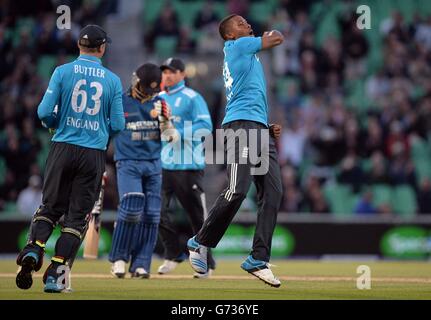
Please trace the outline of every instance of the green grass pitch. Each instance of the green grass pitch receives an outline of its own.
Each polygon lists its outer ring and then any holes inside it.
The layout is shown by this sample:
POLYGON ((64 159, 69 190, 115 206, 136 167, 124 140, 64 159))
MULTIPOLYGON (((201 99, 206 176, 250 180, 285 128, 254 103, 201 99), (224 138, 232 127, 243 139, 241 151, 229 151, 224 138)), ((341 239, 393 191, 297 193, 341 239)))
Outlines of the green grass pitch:
POLYGON ((286 260, 272 261, 276 266, 272 268, 274 273, 282 282, 281 288, 272 288, 240 269, 240 260, 219 260, 216 272, 211 279, 192 279, 192 271, 187 261, 183 263, 170 275, 160 276, 154 273, 162 261, 158 260, 153 261, 153 273, 151 279, 115 279, 109 274, 110 264, 105 260, 90 261, 86 260, 77 260, 72 273, 73 293, 51 294, 43 293, 41 272, 35 273, 33 287, 28 290, 20 290, 15 285, 16 264, 11 260, 0 260, 0 299, 104 299, 126 299, 130 300, 141 299, 166 300, 267 300, 318 299, 431 299, 431 262, 329 262, 286 260), (358 290, 356 284, 359 274, 355 273, 359 265, 368 265, 371 270, 371 290, 358 290))

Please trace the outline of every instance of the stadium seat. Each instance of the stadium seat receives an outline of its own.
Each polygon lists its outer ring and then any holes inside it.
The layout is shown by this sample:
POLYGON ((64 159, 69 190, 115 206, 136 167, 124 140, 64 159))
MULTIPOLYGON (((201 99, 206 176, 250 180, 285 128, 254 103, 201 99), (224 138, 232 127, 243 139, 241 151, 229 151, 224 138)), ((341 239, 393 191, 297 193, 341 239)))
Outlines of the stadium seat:
POLYGON ((266 23, 269 21, 274 9, 273 5, 269 2, 264 1, 260 1, 258 2, 252 2, 250 6, 249 13, 250 18, 255 21, 262 24, 266 23))
POLYGON ((277 97, 282 101, 288 98, 289 98, 287 89, 290 84, 295 83, 299 85, 298 81, 296 77, 281 77, 279 78, 278 78, 275 85, 277 97))
POLYGON ((47 129, 38 129, 40 130, 36 130, 36 135, 40 142, 41 142, 43 150, 45 148, 49 149, 51 140, 51 136, 48 131, 47 129))
POLYGON ((6 166, 5 160, 1 157, 0 158, 0 185, 3 184, 3 183, 5 179, 7 167, 6 166))
POLYGON ((324 187, 323 191, 331 209, 331 212, 339 216, 347 216, 352 214, 354 207, 356 198, 353 194, 350 186, 342 184, 332 183, 327 183, 324 187))
POLYGON ((391 187, 391 186, 384 184, 376 184, 371 187, 371 188, 373 195, 373 204, 378 207, 385 204, 392 204, 393 195, 393 191, 391 187))
POLYGON ((167 0, 160 0, 158 1, 144 1, 143 12, 142 11, 143 21, 145 26, 151 26, 157 18, 162 8, 165 4, 167 0))
POLYGON ((15 201, 9 201, 5 203, 4 212, 5 215, 13 216, 16 215, 17 211, 17 205, 15 201))
POLYGON ((396 9, 395 5, 394 0, 378 0, 380 1, 376 1, 376 8, 379 13, 381 13, 382 18, 385 18, 390 17, 391 13, 396 9))
POLYGON ((193 29, 191 37, 196 43, 199 43, 200 39, 206 35, 206 33, 200 30, 193 29))
POLYGON ((362 79, 359 79, 355 81, 351 81, 350 85, 348 87, 348 94, 346 102, 348 106, 353 107, 357 113, 362 114, 366 113, 366 112, 370 106, 370 102, 367 98, 365 93, 364 82, 362 79))
POLYGON ((21 33, 25 31, 30 34, 30 43, 33 43, 34 39, 34 38, 32 33, 35 28, 35 21, 31 17, 28 17, 24 18, 19 18, 16 23, 15 28, 11 30, 11 34, 10 34, 12 41, 13 46, 15 47, 19 45, 20 43, 21 37, 21 33))
POLYGON ((317 1, 311 6, 309 15, 310 19, 313 24, 318 24, 321 20, 324 14, 326 13, 327 9, 326 5, 322 2, 317 1))
POLYGON ((178 38, 174 36, 162 36, 155 39, 155 52, 158 58, 161 59, 165 59, 171 56, 175 53, 178 41, 178 38))
POLYGON ((417 158, 413 158, 413 162, 415 167, 417 179, 418 184, 419 183, 423 180, 422 179, 426 177, 431 178, 431 162, 427 159, 417 158))
POLYGON ((417 209, 417 201, 416 197, 415 192, 410 185, 401 185, 394 188, 392 204, 395 212, 401 216, 408 217, 415 216, 417 209))
POLYGON ((45 168, 46 162, 48 156, 49 150, 49 145, 48 147, 44 146, 40 152, 38 153, 37 158, 37 163, 40 169, 42 170, 45 168))
POLYGON ((41 78, 45 80, 49 80, 55 68, 57 63, 57 59, 55 55, 42 55, 39 59, 37 65, 37 73, 41 78))
POLYGON ((431 15, 431 1, 426 1, 416 0, 417 6, 417 11, 422 17, 426 17, 430 15, 431 15))
POLYGON ((421 159, 429 161, 430 164, 431 162, 431 152, 430 147, 427 143, 426 141, 419 137, 416 137, 418 138, 412 140, 411 149, 411 155, 413 159, 421 160, 421 159))
POLYGON ((417 9, 417 2, 414 0, 407 1, 403 0, 393 0, 394 4, 394 7, 399 10, 402 14, 405 20, 405 22, 410 23, 413 19, 413 17, 417 9))
POLYGON ((219 18, 220 19, 222 19, 228 15, 227 9, 226 7, 226 3, 224 2, 214 1, 213 4, 214 11, 219 18))
POLYGON ((395 213, 399 214, 400 216, 409 217, 414 216, 418 207, 415 192, 411 186, 407 185, 401 185, 394 188, 392 200, 392 205, 394 209, 395 213))
POLYGON ((318 21, 318 25, 316 29, 316 41, 318 46, 321 47, 322 45, 328 37, 332 37, 340 39, 340 32, 339 27, 337 21, 337 13, 340 7, 340 3, 334 3, 334 5, 328 8, 326 14, 322 18, 322 20, 318 21))
POLYGON ((173 5, 178 16, 180 25, 184 25, 189 27, 193 27, 194 26, 194 22, 198 13, 201 9, 203 5, 203 1, 199 1, 194 0, 196 1, 185 1, 187 2, 179 1, 174 1, 173 5))
POLYGON ((369 73, 370 74, 375 73, 379 70, 380 70, 383 65, 383 59, 382 50, 383 50, 380 43, 378 42, 382 40, 377 40, 377 42, 372 42, 371 40, 371 46, 368 54, 367 61, 367 69, 369 73))
POLYGON ((310 169, 314 164, 313 159, 312 161, 311 157, 304 157, 299 165, 298 171, 297 172, 298 176, 300 179, 302 181, 307 178, 307 175, 310 170, 310 169))
POLYGON ((370 172, 372 168, 372 161, 368 158, 364 158, 366 159, 362 159, 360 164, 363 171, 366 172, 370 172))

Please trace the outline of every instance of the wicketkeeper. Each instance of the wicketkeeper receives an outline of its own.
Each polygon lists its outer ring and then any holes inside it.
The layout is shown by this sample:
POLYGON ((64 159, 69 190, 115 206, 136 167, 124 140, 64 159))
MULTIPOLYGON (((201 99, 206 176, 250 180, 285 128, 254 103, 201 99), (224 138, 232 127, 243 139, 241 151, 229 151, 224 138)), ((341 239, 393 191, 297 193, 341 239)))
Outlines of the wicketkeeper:
POLYGON ((58 281, 63 267, 74 255, 85 232, 87 215, 92 209, 99 195, 103 173, 105 169, 105 152, 109 135, 123 130, 125 122, 121 98, 122 90, 120 79, 108 69, 102 66, 100 58, 104 55, 106 46, 109 39, 101 26, 89 25, 82 29, 79 36, 78 45, 81 54, 75 61, 58 67, 54 71, 43 99, 38 108, 38 115, 45 127, 56 130, 46 164, 42 204, 33 218, 29 242, 17 257, 17 264, 22 267, 16 278, 17 287, 28 290, 32 284, 32 273, 42 267, 46 243, 59 219, 64 215, 64 221, 61 235, 56 243, 54 255, 46 273, 45 292, 60 292, 65 289, 62 281, 58 281))

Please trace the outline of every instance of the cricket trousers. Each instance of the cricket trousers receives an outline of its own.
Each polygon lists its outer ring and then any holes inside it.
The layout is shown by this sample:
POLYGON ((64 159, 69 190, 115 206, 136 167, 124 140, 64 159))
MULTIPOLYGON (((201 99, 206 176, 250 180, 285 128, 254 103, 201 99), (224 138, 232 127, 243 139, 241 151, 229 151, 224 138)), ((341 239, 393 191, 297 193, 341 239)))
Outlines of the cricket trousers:
POLYGON ((51 234, 53 229, 63 215, 62 234, 56 244, 56 255, 62 256, 66 260, 72 257, 80 244, 86 228, 86 217, 91 211, 99 195, 103 173, 105 168, 105 151, 83 147, 66 143, 53 142, 47 159, 44 178, 42 204, 33 217, 29 240, 33 242, 38 241, 45 244, 51 234))
POLYGON ((111 250, 109 257, 109 261, 114 262, 120 260, 127 262, 131 261, 129 270, 132 274, 139 268, 143 268, 150 273, 153 252, 156 244, 160 217, 161 194, 161 159, 139 160, 125 159, 116 161, 117 177, 117 181, 120 203, 114 230, 111 250), (134 194, 143 196, 145 200, 141 203, 141 207, 136 207, 132 210, 124 201, 126 196, 133 197, 134 194))
POLYGON ((224 144, 227 161, 228 187, 223 190, 210 210, 208 216, 199 232, 197 233, 196 240, 201 244, 212 248, 216 247, 223 236, 246 196, 252 182, 254 182, 257 192, 257 203, 258 207, 256 227, 253 240, 252 256, 256 259, 268 262, 270 258, 272 238, 282 197, 282 190, 281 175, 274 138, 270 136, 267 127, 257 122, 240 120, 228 123, 223 126, 225 139, 224 144))
MULTIPOLYGON (((186 212, 194 234, 198 232, 207 216, 205 195, 202 184, 204 170, 163 170, 162 175, 162 202, 161 219, 159 227, 159 233, 165 249, 165 258, 169 260, 176 260, 184 251, 186 246, 180 246, 177 229, 169 213, 169 208, 172 198, 176 197, 186 212)), ((210 269, 215 269, 215 262, 210 251, 208 257, 208 264, 210 269)))

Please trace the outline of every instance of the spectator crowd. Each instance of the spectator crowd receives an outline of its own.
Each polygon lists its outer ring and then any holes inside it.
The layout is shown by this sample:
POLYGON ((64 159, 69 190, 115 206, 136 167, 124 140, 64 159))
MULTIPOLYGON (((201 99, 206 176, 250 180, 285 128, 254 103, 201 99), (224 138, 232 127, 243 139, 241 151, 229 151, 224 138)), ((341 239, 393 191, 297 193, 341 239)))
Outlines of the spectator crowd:
MULTIPOLYGON (((143 49, 149 54, 156 53, 159 39, 175 38, 175 53, 192 58, 221 51, 222 43, 218 35, 218 22, 224 14, 235 13, 243 15, 252 25, 257 36, 265 30, 278 29, 285 35, 284 43, 272 51, 270 60, 271 118, 282 122, 284 130, 278 146, 283 179, 284 195, 281 212, 335 213, 331 189, 335 186, 345 187, 352 202, 346 210, 360 214, 390 214, 397 211, 392 200, 400 186, 405 189, 415 213, 431 213, 431 14, 430 5, 424 0, 422 12, 413 6, 410 13, 398 7, 388 7, 373 19, 372 30, 358 30, 356 8, 358 1, 338 1, 289 0, 271 1, 264 20, 256 11, 264 1, 242 0, 178 0, 164 2, 150 24, 143 27, 142 38, 143 49), (199 8, 188 23, 183 23, 177 4, 198 3, 199 8), (392 194, 386 197, 378 193, 382 186, 392 194)), ((76 40, 80 27, 89 23, 103 24, 105 15, 114 9, 116 1, 62 1, 71 6, 74 26, 69 32, 59 32, 56 26, 55 1, 44 0, 34 1, 0 1, 0 210, 16 210, 28 215, 32 208, 26 202, 39 202, 41 180, 50 139, 37 118, 36 110, 49 79, 43 64, 47 56, 55 58, 55 65, 64 63, 77 55, 76 40)), ((116 191, 112 189, 107 191, 107 208, 114 209, 116 205, 116 191)), ((113 170, 111 156, 108 167, 113 170)), ((219 108, 225 108, 221 99, 219 108)))

